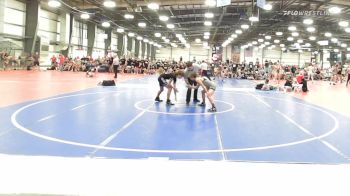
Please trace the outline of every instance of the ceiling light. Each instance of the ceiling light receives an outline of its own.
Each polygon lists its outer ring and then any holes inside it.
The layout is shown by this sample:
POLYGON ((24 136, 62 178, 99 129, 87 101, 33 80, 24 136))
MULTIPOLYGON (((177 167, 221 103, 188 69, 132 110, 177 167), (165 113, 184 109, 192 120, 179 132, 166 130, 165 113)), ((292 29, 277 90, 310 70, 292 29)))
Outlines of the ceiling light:
POLYGON ((350 33, 350 28, 345 28, 345 32, 350 33))
POLYGON ((328 9, 328 11, 332 14, 338 14, 342 11, 341 10, 339 7, 335 6, 328 9))
POLYGON ((253 41, 252 43, 253 45, 257 45, 259 43, 257 41, 253 41))
POLYGON ((171 41, 168 39, 163 40, 167 43, 169 43, 171 41))
POLYGON ((253 45, 250 43, 247 45, 250 47, 253 45))
POLYGON ((107 28, 110 27, 110 23, 108 22, 104 22, 103 21, 102 26, 107 28))
POLYGON ((294 26, 289 26, 288 29, 290 31, 296 31, 298 29, 294 26))
POLYGON ((303 40, 300 39, 296 41, 300 44, 303 43, 303 40))
POLYGON ((347 51, 350 51, 350 48, 347 48, 347 51))
POLYGON ((239 29, 234 32, 237 34, 242 34, 243 33, 242 30, 239 29))
POLYGON ((59 1, 55 0, 50 0, 48 3, 49 7, 51 7, 56 8, 61 6, 61 3, 59 1))
POLYGON ((153 45, 155 43, 152 41, 150 41, 149 44, 153 45))
POLYGON ((306 30, 309 32, 315 32, 316 28, 315 30, 315 27, 308 27, 306 30))
POLYGON ((178 34, 174 35, 178 38, 180 38, 184 36, 181 34, 178 34))
POLYGON ((266 42, 263 44, 267 45, 270 45, 270 42, 266 42))
POLYGON ((231 36, 229 39, 228 37, 228 41, 231 42, 234 40, 231 36))
POLYGON ((305 45, 306 47, 310 47, 312 45, 310 43, 306 43, 305 45))
POLYGON ((339 52, 339 49, 334 49, 334 52, 339 52))
POLYGON ((347 48, 347 44, 343 43, 342 45, 341 43, 341 47, 345 48, 346 46, 347 48))
POLYGON ((128 35, 130 37, 134 37, 135 35, 135 33, 131 32, 129 32, 128 35))
POLYGON ((149 3, 147 7, 152 10, 158 10, 159 8, 159 4, 152 2, 154 3, 149 3))
POLYGON ((206 5, 210 7, 212 7, 216 6, 216 1, 214 0, 206 0, 205 2, 205 6, 206 5))
POLYGON ((239 36, 236 34, 232 34, 231 37, 236 38, 239 36))
POLYGON ((334 43, 337 43, 338 41, 338 39, 337 38, 333 38, 330 40, 334 43))
POLYGON ((272 5, 270 4, 264 4, 266 5, 262 8, 266 10, 271 10, 272 9, 272 5))
POLYGON ((270 40, 271 38, 271 36, 265 36, 265 39, 270 40))
POLYGON ((147 39, 142 40, 146 43, 148 43, 150 41, 147 39))
POLYGON ((274 44, 275 42, 276 44, 280 43, 280 40, 274 40, 274 44))
POLYGON ((116 3, 113 1, 109 0, 105 0, 103 4, 105 7, 111 8, 116 7, 116 3))
POLYGON ((251 16, 250 18, 249 16, 249 21, 254 22, 258 22, 259 20, 259 18, 255 16, 251 16))
POLYGON ((90 18, 90 15, 86 13, 82 13, 80 16, 80 18, 85 20, 90 18))
POLYGON ((201 41, 202 40, 198 38, 196 39, 195 40, 196 43, 200 43, 201 41))
POLYGON ((348 27, 349 25, 350 24, 346 21, 341 21, 337 24, 339 24, 339 26, 344 27, 348 27))
POLYGON ((304 19, 303 22, 304 24, 309 25, 313 24, 313 20, 311 19, 304 19))
POLYGON ((299 33, 297 32, 293 32, 292 35, 294 37, 298 37, 299 35, 299 33))
POLYGON ((203 46, 208 46, 208 42, 203 42, 203 46))
POLYGON ((259 41, 260 43, 264 42, 264 39, 258 39, 258 43, 259 41))
POLYGON ((185 44, 186 49, 187 48, 190 48, 190 44, 185 44))
POLYGON ((134 19, 134 15, 130 14, 125 14, 124 17, 126 19, 134 19))
POLYGON ((285 51, 287 49, 283 47, 283 48, 280 49, 283 51, 285 51))
POLYGON ((244 24, 240 26, 242 27, 240 28, 245 29, 249 29, 249 25, 245 24, 244 24))
POLYGON ((287 40, 289 41, 293 41, 295 39, 292 37, 288 37, 287 40))
POLYGON ((206 39, 209 39, 209 36, 206 35, 202 38, 206 39))
POLYGON ((316 37, 315 36, 311 36, 308 38, 312 41, 315 41, 316 39, 316 37))
POLYGON ((212 26, 212 22, 210 21, 205 21, 204 24, 206 26, 212 26))
POLYGON ((161 33, 158 33, 158 32, 154 34, 156 38, 157 37, 161 37, 161 33))
POLYGON ((298 52, 301 53, 304 51, 301 49, 299 49, 298 52))
POLYGON ((204 34, 205 36, 209 36, 210 34, 210 32, 205 32, 204 34))
POLYGON ((283 32, 276 32, 275 34, 278 36, 282 36, 283 34, 283 32))
POLYGON ((175 25, 173 24, 167 24, 167 28, 171 29, 175 28, 175 25))
POLYGON ((205 13, 204 17, 205 15, 205 18, 213 18, 214 16, 214 14, 210 12, 206 12, 208 13, 205 13))
POLYGON ((147 26, 148 25, 144 22, 140 22, 139 21, 138 26, 143 28, 147 26))
POLYGON ((159 20, 164 21, 168 21, 169 19, 169 17, 164 15, 160 15, 162 16, 159 16, 159 20))
POLYGON ((326 32, 325 35, 327 37, 332 37, 332 33, 326 32))
POLYGON ((118 28, 117 31, 119 33, 123 33, 124 31, 124 29, 122 28, 118 28))
POLYGON ((285 47, 285 44, 280 44, 280 47, 285 47))
POLYGON ((142 40, 144 39, 140 36, 137 36, 137 40, 142 40))

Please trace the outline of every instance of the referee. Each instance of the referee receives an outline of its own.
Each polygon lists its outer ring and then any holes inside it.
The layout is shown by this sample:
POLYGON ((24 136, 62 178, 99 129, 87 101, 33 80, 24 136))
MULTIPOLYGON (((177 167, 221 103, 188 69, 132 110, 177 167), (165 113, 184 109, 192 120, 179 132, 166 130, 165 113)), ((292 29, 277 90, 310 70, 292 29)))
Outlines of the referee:
POLYGON ((196 102, 200 102, 198 99, 198 93, 197 82, 189 79, 189 76, 194 73, 199 73, 200 67, 196 64, 191 63, 193 62, 187 62, 187 67, 185 70, 185 75, 184 73, 185 79, 185 80, 188 90, 187 89, 186 100, 186 104, 188 104, 190 103, 192 90, 194 90, 194 97, 193 102, 198 103, 196 102))

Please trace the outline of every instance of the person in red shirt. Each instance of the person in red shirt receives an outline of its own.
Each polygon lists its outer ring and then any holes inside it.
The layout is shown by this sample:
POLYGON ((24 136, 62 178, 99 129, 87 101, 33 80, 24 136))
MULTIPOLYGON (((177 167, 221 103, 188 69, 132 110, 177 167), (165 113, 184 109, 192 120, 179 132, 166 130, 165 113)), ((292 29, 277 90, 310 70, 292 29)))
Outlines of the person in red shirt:
POLYGON ((296 79, 299 85, 300 84, 301 84, 304 78, 304 76, 302 72, 301 71, 297 77, 296 75, 296 79))

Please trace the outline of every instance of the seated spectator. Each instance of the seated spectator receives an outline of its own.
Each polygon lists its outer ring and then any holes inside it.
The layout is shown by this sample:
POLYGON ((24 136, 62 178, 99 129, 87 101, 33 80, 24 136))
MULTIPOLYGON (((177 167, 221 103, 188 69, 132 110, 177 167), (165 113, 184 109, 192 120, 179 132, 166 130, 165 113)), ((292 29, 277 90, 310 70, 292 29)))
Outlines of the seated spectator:
POLYGON ((297 77, 296 75, 296 79, 298 83, 298 84, 302 84, 302 82, 304 78, 303 72, 301 71, 297 77))

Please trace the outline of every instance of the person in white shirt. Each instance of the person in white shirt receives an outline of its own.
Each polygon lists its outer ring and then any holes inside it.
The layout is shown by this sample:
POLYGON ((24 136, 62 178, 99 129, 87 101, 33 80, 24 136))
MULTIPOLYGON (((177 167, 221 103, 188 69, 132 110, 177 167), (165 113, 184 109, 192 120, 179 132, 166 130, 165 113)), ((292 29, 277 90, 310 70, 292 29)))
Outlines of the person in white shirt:
POLYGON ((314 70, 314 66, 313 68, 312 64, 308 64, 310 65, 307 67, 308 80, 313 80, 313 77, 314 73, 313 75, 314 70))
POLYGON ((206 77, 210 80, 210 78, 208 74, 209 67, 207 62, 203 60, 201 64, 200 63, 201 72, 201 76, 205 76, 206 77))
POLYGON ((115 73, 114 78, 117 78, 117 76, 119 65, 119 59, 117 55, 115 55, 113 61, 113 65, 114 75, 115 73))

